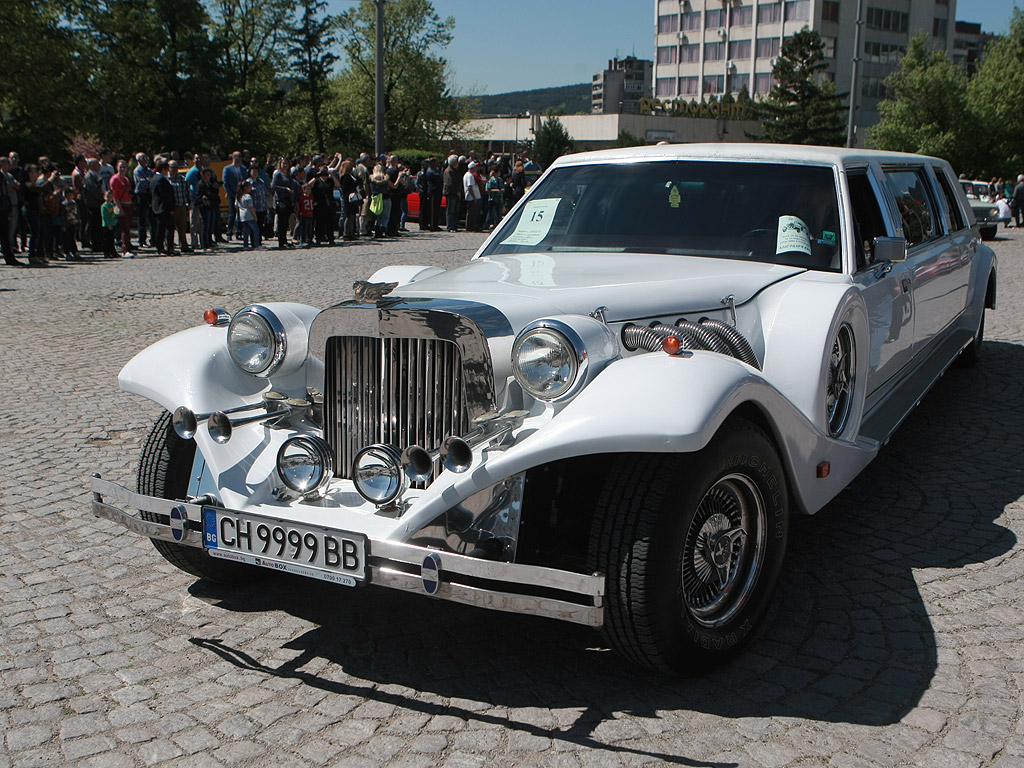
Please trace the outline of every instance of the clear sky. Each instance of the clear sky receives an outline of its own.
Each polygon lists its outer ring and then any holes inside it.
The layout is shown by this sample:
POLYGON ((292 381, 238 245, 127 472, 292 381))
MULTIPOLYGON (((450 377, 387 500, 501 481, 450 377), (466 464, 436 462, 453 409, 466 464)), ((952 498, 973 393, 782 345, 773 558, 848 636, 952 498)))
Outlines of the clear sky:
MULTIPOLYGON (((594 73, 605 68, 609 59, 634 54, 641 58, 652 59, 654 42, 654 2, 650 0, 516 0, 500 3, 487 0, 432 0, 438 16, 455 18, 455 38, 444 54, 451 64, 456 85, 463 93, 490 94, 588 82, 594 73)), ((985 32, 1007 33, 1012 9, 1015 5, 1024 9, 1024 0, 957 0, 957 20, 980 22, 985 32)))

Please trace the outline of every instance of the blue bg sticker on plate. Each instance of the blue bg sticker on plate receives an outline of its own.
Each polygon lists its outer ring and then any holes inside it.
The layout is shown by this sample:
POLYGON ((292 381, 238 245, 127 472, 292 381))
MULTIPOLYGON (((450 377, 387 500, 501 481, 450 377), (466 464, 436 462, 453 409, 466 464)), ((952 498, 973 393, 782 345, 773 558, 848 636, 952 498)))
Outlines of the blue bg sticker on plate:
POLYGON ((204 546, 208 548, 218 548, 217 522, 217 515, 213 510, 207 509, 203 509, 204 546))

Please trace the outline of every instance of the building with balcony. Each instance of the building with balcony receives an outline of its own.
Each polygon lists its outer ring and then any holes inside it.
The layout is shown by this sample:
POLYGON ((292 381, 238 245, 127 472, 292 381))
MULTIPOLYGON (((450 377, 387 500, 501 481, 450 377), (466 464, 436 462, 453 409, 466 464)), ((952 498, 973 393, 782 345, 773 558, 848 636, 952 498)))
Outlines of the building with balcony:
POLYGON ((592 81, 591 114, 639 113, 640 99, 651 96, 653 79, 653 61, 638 59, 634 56, 628 56, 623 59, 616 58, 609 60, 607 69, 594 75, 592 81))
POLYGON ((907 48, 910 37, 924 30, 934 45, 952 55, 955 32, 956 0, 864 0, 859 52, 854 51, 857 0, 654 0, 656 21, 654 77, 654 98, 702 102, 746 90, 752 97, 766 96, 773 84, 772 69, 784 41, 805 26, 818 31, 824 43, 828 67, 823 76, 835 82, 838 93, 850 93, 854 56, 859 58, 855 121, 857 144, 864 144, 865 130, 879 121, 878 103, 885 95, 884 79, 896 69, 907 48))

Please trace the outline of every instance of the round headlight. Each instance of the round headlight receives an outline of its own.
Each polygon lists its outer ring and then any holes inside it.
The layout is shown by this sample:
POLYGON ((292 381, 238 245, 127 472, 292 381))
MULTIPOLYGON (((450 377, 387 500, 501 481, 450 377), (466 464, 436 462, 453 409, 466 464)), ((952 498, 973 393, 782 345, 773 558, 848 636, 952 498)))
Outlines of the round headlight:
POLYGON ((320 491, 328 484, 333 474, 333 461, 329 447, 319 438, 303 436, 287 439, 279 450, 277 456, 277 470, 284 484, 293 491, 305 495, 320 491))
POLYGON ((366 500, 377 505, 385 505, 397 498, 404 489, 404 474, 401 464, 401 454, 391 446, 376 444, 364 448, 356 454, 353 462, 352 477, 357 492, 366 500))
POLYGON ((264 377, 271 375, 284 359, 286 338, 283 326, 275 314, 263 306, 253 305, 242 310, 235 315, 230 324, 227 336, 228 349, 233 360, 242 370, 253 375, 264 377))
POLYGON ((576 380, 582 355, 563 334, 550 328, 542 327, 526 331, 514 342, 512 353, 513 372, 520 385, 533 396, 542 400, 554 400, 569 391, 576 380))

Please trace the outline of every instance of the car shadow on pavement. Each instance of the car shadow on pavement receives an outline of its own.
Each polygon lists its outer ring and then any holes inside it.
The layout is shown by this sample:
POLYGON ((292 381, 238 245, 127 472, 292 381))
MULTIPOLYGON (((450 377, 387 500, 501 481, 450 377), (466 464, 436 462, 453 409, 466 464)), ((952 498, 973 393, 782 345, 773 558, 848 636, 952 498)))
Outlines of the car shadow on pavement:
MULTIPOLYGON (((244 668, 300 679, 305 685, 390 703, 423 713, 452 715, 472 721, 492 721, 533 734, 606 749, 617 749, 598 738, 617 713, 628 713, 655 729, 660 710, 689 710, 727 717, 793 716, 831 722, 884 725, 897 722, 920 702, 938 667, 936 632, 928 616, 958 613, 935 597, 926 609, 919 583, 970 576, 952 570, 998 558, 1015 547, 1017 536, 997 521, 1006 506, 1024 494, 1019 458, 1024 451, 1024 410, 1014 405, 1023 401, 1024 347, 986 341, 978 369, 949 371, 862 475, 816 516, 795 518, 774 618, 763 635, 732 664, 693 678, 671 679, 632 667, 607 649, 595 631, 544 619, 491 612, 376 588, 349 590, 287 576, 268 579, 266 589, 242 594, 199 580, 191 592, 227 610, 244 612, 280 610, 309 621, 316 627, 284 644, 297 654, 289 663, 273 667, 215 638, 193 637, 192 642, 244 668), (516 708, 579 710, 573 722, 516 721, 516 708), (319 674, 302 670, 316 658, 331 662, 314 664, 319 674)), ((685 765, 708 765, 688 758, 655 755, 685 765)))

